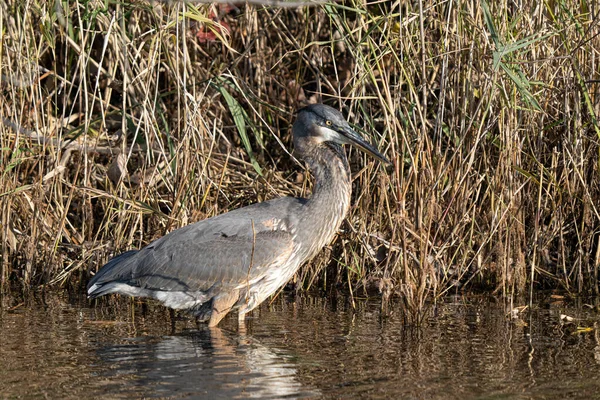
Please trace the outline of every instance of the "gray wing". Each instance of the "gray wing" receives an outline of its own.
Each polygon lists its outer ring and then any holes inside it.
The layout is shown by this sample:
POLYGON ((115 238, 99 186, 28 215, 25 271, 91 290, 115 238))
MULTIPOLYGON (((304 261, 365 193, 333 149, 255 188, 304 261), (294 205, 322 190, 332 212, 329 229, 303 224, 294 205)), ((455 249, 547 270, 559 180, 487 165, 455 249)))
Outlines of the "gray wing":
POLYGON ((116 257, 100 270, 89 283, 89 287, 95 284, 100 285, 111 282, 122 282, 141 288, 168 291, 207 291, 214 286, 234 287, 261 278, 269 267, 284 262, 291 255, 293 248, 293 236, 290 228, 295 222, 292 218, 294 209, 299 206, 301 199, 283 198, 246 207, 183 227, 153 242, 138 252, 128 252, 116 257))

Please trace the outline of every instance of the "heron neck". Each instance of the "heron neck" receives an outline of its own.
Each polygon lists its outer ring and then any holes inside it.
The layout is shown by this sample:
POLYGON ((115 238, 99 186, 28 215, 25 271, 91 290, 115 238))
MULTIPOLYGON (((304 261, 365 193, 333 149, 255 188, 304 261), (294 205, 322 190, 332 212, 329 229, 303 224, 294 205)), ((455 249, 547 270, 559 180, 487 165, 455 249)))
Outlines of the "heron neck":
POLYGON ((337 231, 350 206, 351 188, 351 177, 349 165, 343 149, 339 144, 327 143, 314 148, 309 154, 305 154, 304 158, 307 162, 315 180, 314 189, 312 195, 308 200, 305 207, 305 211, 307 215, 306 221, 317 221, 313 229, 323 229, 323 236, 327 237, 327 243, 337 231))

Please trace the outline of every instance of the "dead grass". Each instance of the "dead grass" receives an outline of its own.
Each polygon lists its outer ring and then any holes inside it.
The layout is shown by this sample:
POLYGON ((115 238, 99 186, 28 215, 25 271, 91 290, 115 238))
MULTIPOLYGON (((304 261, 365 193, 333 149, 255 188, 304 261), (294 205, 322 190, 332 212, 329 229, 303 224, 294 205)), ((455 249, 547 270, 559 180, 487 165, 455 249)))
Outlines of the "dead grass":
POLYGON ((466 288, 483 288, 507 296, 539 288, 562 288, 574 293, 597 292, 600 231, 598 169, 600 162, 598 98, 600 33, 597 5, 593 2, 553 1, 518 8, 513 2, 450 2, 432 1, 367 3, 355 1, 292 9, 254 5, 239 6, 85 1, 49 3, 36 1, 0 6, 0 112, 4 121, 0 128, 1 289, 27 291, 45 284, 56 287, 83 282, 114 253, 141 246, 175 228, 247 204, 282 195, 308 195, 311 182, 288 154, 294 110, 305 103, 321 101, 340 108, 395 164, 387 170, 358 153, 350 151, 355 180, 352 210, 336 242, 297 277, 304 287, 347 287, 355 294, 377 288, 383 296, 400 295, 409 310, 420 311, 426 299, 466 288))

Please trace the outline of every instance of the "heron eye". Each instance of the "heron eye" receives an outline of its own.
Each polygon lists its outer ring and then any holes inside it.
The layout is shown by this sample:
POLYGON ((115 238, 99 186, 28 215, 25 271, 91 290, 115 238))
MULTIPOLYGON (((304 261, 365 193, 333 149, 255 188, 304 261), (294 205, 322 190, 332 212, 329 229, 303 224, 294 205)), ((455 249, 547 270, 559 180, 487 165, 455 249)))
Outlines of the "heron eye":
POLYGON ((331 126, 332 125, 332 121, 328 120, 325 121, 325 122, 327 126, 331 126))

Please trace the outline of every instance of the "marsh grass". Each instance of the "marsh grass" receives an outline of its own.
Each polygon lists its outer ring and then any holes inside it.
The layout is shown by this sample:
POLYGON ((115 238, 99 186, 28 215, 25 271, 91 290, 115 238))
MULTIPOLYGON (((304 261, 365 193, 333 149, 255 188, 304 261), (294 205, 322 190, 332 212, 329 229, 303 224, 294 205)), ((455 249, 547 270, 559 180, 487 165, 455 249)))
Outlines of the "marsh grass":
POLYGON ((335 242, 296 276, 297 287, 342 288, 356 295, 377 292, 385 299, 398 295, 412 315, 418 315, 426 300, 458 291, 481 289, 509 297, 541 288, 558 288, 574 293, 598 293, 600 129, 598 125, 600 29, 596 2, 566 0, 519 6, 515 2, 453 1, 377 2, 348 1, 293 9, 249 4, 233 6, 182 3, 89 1, 49 2, 31 1, 0 4, 0 108, 3 120, 0 131, 1 290, 31 291, 40 288, 81 287, 112 254, 141 246, 177 227, 258 201, 286 195, 309 195, 312 184, 305 171, 290 155, 290 127, 296 108, 318 100, 340 108, 395 164, 387 168, 350 149, 354 180, 353 206, 335 242))

